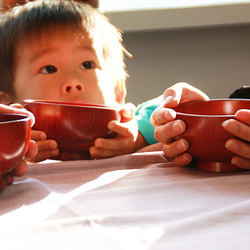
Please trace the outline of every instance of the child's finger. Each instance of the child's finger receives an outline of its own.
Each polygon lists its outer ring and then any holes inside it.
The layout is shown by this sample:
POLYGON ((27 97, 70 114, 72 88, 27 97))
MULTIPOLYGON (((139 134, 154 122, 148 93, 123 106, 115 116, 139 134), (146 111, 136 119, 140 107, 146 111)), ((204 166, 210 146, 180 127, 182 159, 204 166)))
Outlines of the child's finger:
POLYGON ((226 148, 231 151, 238 155, 239 155, 245 158, 250 160, 249 151, 250 153, 250 144, 248 142, 244 142, 240 140, 234 139, 236 138, 232 138, 228 140, 227 141, 225 145, 226 148))
POLYGON ((47 139, 47 136, 45 132, 37 130, 31 130, 31 139, 35 141, 43 141, 47 139))
POLYGON ((156 127, 154 135, 156 140, 163 143, 166 143, 173 140, 171 139, 174 138, 177 136, 178 136, 185 131, 186 127, 185 123, 181 120, 174 120, 174 121, 166 123, 167 124, 156 127))
POLYGON ((58 145, 56 141, 52 140, 47 140, 43 141, 38 141, 36 142, 38 147, 39 152, 42 151, 46 151, 50 150, 57 149, 58 145))
POLYGON ((121 114, 121 122, 127 122, 133 119, 134 117, 135 112, 136 108, 134 105, 135 104, 128 103, 126 104, 125 104, 123 108, 122 108, 120 112, 121 114))
POLYGON ((112 150, 118 151, 119 150, 125 149, 128 145, 130 141, 128 142, 127 138, 121 139, 122 138, 116 139, 105 139, 99 138, 95 140, 94 144, 96 148, 112 150))
POLYGON ((183 102, 187 102, 197 100, 203 100, 201 101, 209 100, 209 98, 205 93, 191 85, 187 83, 183 82, 179 82, 166 90, 163 94, 164 99, 165 101, 166 107, 174 107, 178 105, 179 103, 183 102), (167 103, 166 101, 167 99, 167 103))
POLYGON ((175 157, 183 153, 189 148, 189 144, 187 140, 183 139, 179 139, 179 140, 164 145, 163 148, 164 151, 166 156, 169 157, 175 157))
POLYGON ((249 129, 249 125, 246 124, 234 119, 231 119, 224 121, 222 124, 223 127, 229 132, 246 141, 250 142, 250 136, 249 129))
POLYGON ((166 123, 175 119, 176 115, 176 113, 173 109, 161 108, 163 107, 156 109, 153 113, 150 118, 152 125, 156 127, 166 123))
POLYGON ((46 140, 44 141, 38 141, 36 142, 38 147, 38 152, 35 157, 30 158, 26 158, 26 160, 34 162, 37 162, 42 161, 46 159, 50 158, 59 154, 59 150, 58 150, 56 141, 52 140, 46 140))
POLYGON ((119 151, 114 150, 110 150, 99 148, 97 148, 93 146, 91 148, 90 146, 89 152, 92 158, 96 159, 112 157, 119 155, 120 155, 119 151))
POLYGON ((245 169, 250 169, 250 160, 239 156, 234 156, 231 160, 231 164, 232 164, 240 168, 245 169))
POLYGON ((32 158, 30 157, 35 157, 35 156, 38 152, 38 146, 36 142, 32 140, 31 139, 29 146, 27 153, 26 152, 26 157, 32 158))
POLYGON ((58 155, 59 154, 59 150, 57 149, 52 149, 54 150, 40 151, 35 157, 31 158, 26 158, 26 160, 33 162, 39 162, 44 160, 49 159, 58 155))
POLYGON ((238 110, 235 115, 237 119, 245 123, 246 124, 250 125, 250 110, 246 109, 240 109, 242 110, 238 110))
POLYGON ((14 176, 21 176, 25 174, 27 170, 27 165, 25 161, 21 161, 16 168, 11 171, 11 174, 14 176))
POLYGON ((138 124, 132 123, 130 125, 129 121, 128 123, 121 123, 114 121, 110 121, 108 125, 108 128, 114 132, 118 133, 121 137, 122 136, 126 137, 133 136, 135 131, 136 131, 137 125, 138 124))

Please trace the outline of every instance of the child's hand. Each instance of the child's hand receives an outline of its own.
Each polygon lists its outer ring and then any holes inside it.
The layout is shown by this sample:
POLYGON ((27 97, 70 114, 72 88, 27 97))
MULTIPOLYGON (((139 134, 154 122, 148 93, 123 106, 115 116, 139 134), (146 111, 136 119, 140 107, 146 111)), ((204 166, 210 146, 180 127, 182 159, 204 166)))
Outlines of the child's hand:
POLYGON ((231 164, 232 164, 240 168, 246 169, 250 169, 250 154, 249 156, 250 148, 250 110, 240 110, 236 112, 236 116, 237 120, 233 119, 228 120, 224 122, 222 124, 225 129, 231 133, 244 140, 245 142, 238 140, 234 138, 227 141, 225 145, 226 146, 228 150, 230 150, 238 155, 238 156, 233 157, 231 160, 231 164))
POLYGON ((184 166, 188 164, 192 161, 192 155, 186 152, 189 147, 189 142, 185 139, 181 139, 175 140, 175 137, 184 132, 186 128, 186 126, 184 122, 180 120, 175 120, 176 114, 174 110, 162 107, 158 107, 153 113, 151 117, 151 122, 155 128, 155 139, 163 144, 163 151, 166 157, 170 160, 174 159, 175 164, 179 166, 184 166))
POLYGON ((180 120, 175 120, 176 116, 176 112, 171 108, 175 107, 180 103, 198 100, 209 100, 208 96, 196 88, 186 83, 177 83, 171 87, 166 90, 163 95, 164 99, 163 105, 156 109, 153 113, 151 117, 151 122, 155 128, 155 139, 164 144, 163 149, 164 153, 167 158, 174 158, 175 165, 183 166, 188 165, 192 160, 192 155, 186 152, 189 147, 189 142, 185 139, 180 139, 176 140, 176 137, 180 134, 185 131, 186 127, 184 122, 180 120))
POLYGON ((47 141, 47 136, 45 132, 36 130, 32 130, 31 133, 31 139, 35 141, 36 141, 38 148, 38 153, 35 157, 31 158, 26 158, 26 160, 33 162, 37 162, 45 160, 58 155, 59 153, 57 142, 54 140, 48 139, 47 141))
POLYGON ((102 158, 115 156, 128 153, 134 152, 134 151, 136 147, 136 141, 138 134, 138 129, 136 120, 135 119, 125 123, 121 123, 116 121, 113 121, 109 122, 108 127, 111 130, 117 133, 117 137, 111 139, 107 139, 99 138, 95 140, 94 146, 91 147, 89 151, 93 159, 94 158, 102 158))
MULTIPOLYGON (((21 176, 25 174, 27 169, 27 165, 25 161, 23 159, 12 171, 4 175, 0 175, 0 188, 2 188, 13 183, 13 178, 16 176, 21 176)), ((28 111, 24 109, 23 110, 21 105, 16 105, 7 106, 0 104, 0 112, 3 113, 9 113, 22 114, 29 115, 31 118, 31 125, 32 127, 35 121, 33 114, 28 111)), ((37 153, 38 150, 37 145, 34 141, 31 140, 28 149, 26 153, 26 156, 30 157, 34 157, 37 153)))
MULTIPOLYGON (((32 130, 31 133, 31 140, 33 140, 37 143, 38 149, 38 153, 34 156, 35 155, 29 156, 26 155, 25 161, 26 160, 32 162, 37 162, 45 160, 50 158, 59 154, 59 151, 57 147, 57 142, 53 140, 47 140, 47 136, 45 132, 36 130, 32 130)), ((24 109, 22 105, 18 103, 16 103, 11 105, 11 107, 18 109, 23 112, 30 113, 25 109, 24 109)), ((33 114, 32 116, 33 120, 32 119, 33 124, 35 122, 33 114)))
POLYGON ((117 137, 110 139, 99 138, 95 140, 94 146, 91 147, 89 151, 93 159, 94 158, 102 158, 111 157, 119 155, 131 153, 135 151, 144 144, 146 145, 144 139, 138 131, 138 127, 137 122, 134 117, 134 113, 135 107, 130 104, 126 104, 121 111, 121 122, 113 121, 109 122, 108 127, 111 131, 117 132, 117 137))
MULTIPOLYGON (((13 180, 15 176, 21 176, 25 174, 27 170, 27 165, 25 161, 23 159, 12 171, 4 175, 0 175, 0 188, 2 188, 13 183, 13 180)), ((26 157, 33 157, 37 154, 38 150, 37 144, 35 142, 31 140, 29 146, 28 150, 26 154, 26 157)))

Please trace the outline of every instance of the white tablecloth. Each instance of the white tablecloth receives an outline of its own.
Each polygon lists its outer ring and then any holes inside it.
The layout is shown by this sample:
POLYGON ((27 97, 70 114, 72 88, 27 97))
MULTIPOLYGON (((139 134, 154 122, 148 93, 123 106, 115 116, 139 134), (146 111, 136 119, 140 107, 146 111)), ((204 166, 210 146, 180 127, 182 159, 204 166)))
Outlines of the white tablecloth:
POLYGON ((244 172, 231 174, 211 173, 202 172, 193 168, 177 167, 172 163, 166 161, 161 152, 148 152, 121 156, 108 159, 64 162, 45 162, 41 164, 30 164, 26 176, 16 179, 13 185, 4 189, 0 193, 0 249, 102 249, 113 250, 126 249, 130 250, 151 249, 175 250, 180 249, 190 250, 199 249, 237 250, 250 249, 250 172, 244 172))

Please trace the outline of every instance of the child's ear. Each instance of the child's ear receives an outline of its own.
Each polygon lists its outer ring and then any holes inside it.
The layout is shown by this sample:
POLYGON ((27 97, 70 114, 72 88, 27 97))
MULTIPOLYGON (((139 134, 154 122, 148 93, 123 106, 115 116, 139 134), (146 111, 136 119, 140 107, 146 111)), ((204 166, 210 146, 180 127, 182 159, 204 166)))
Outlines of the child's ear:
POLYGON ((120 81, 116 84, 115 88, 115 92, 116 100, 119 104, 124 104, 126 95, 127 94, 126 87, 124 81, 120 81))
POLYGON ((3 104, 7 105, 11 104, 12 100, 12 99, 9 93, 8 93, 4 91, 0 91, 0 103, 3 104))

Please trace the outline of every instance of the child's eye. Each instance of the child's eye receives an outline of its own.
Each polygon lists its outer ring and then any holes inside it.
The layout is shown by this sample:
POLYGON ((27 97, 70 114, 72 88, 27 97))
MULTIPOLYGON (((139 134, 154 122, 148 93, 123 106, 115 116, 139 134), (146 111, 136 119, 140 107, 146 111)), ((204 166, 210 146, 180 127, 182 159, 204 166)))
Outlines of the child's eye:
POLYGON ((46 66, 41 69, 41 73, 48 74, 54 73, 57 72, 57 68, 51 65, 48 65, 46 66))
POLYGON ((94 67, 94 63, 90 61, 87 61, 83 62, 80 66, 81 69, 92 69, 94 67))

